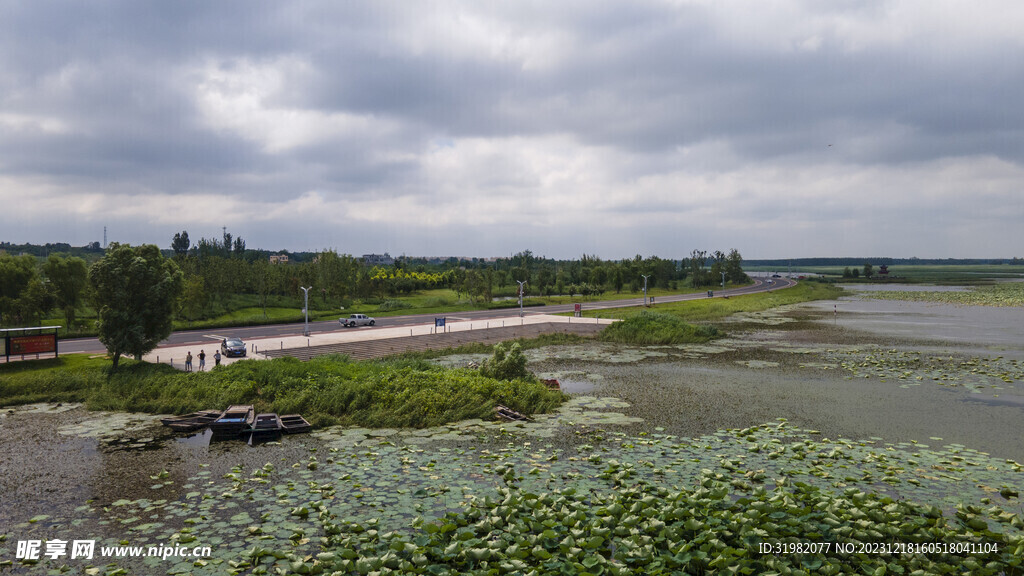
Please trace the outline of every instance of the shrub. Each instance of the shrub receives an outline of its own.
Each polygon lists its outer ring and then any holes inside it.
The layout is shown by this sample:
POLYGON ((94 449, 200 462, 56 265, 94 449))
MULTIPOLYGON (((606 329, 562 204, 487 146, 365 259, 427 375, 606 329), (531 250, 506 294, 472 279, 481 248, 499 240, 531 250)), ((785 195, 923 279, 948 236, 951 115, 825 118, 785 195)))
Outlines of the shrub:
POLYGON ((500 380, 512 380, 519 379, 534 380, 533 376, 526 368, 527 361, 518 343, 513 343, 507 350, 503 342, 494 347, 493 358, 484 361, 480 369, 481 375, 500 380))
POLYGON ((394 299, 389 299, 378 305, 377 310, 383 312, 412 308, 412 305, 406 301, 394 299))
POLYGON ((652 345, 663 345, 707 342, 721 336, 719 330, 713 326, 687 324, 682 319, 670 314, 643 311, 621 321, 613 323, 603 330, 600 336, 601 340, 631 344, 652 345))

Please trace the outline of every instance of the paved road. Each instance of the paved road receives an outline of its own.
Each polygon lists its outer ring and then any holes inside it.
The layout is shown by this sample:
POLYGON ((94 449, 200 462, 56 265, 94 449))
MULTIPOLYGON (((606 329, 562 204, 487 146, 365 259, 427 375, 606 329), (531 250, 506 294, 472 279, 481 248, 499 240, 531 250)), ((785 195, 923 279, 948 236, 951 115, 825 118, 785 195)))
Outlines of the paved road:
MULTIPOLYGON (((245 340, 299 335, 303 333, 303 323, 207 329, 176 332, 160 343, 160 347, 185 344, 208 345, 216 343, 223 337, 234 336, 245 340)), ((785 288, 795 285, 796 281, 784 278, 772 278, 769 285, 766 278, 754 278, 754 284, 739 288, 714 291, 714 297, 718 298, 785 288)), ((377 318, 376 327, 396 327, 432 323, 437 314, 416 314, 377 318)), ((96 338, 60 340, 59 348, 62 353, 87 352, 104 353, 105 349, 96 338)), ((459 312, 446 314, 451 319, 483 320, 509 316, 510 309, 459 312)), ((642 298, 582 303, 584 310, 599 310, 643 305, 642 298)), ((574 303, 524 308, 525 314, 556 314, 574 311, 574 303)), ((656 297, 656 304, 708 298, 706 292, 656 297)), ((309 327, 311 333, 332 332, 343 329, 336 320, 310 322, 309 327)), ((376 328, 362 327, 348 330, 372 330, 376 328)))

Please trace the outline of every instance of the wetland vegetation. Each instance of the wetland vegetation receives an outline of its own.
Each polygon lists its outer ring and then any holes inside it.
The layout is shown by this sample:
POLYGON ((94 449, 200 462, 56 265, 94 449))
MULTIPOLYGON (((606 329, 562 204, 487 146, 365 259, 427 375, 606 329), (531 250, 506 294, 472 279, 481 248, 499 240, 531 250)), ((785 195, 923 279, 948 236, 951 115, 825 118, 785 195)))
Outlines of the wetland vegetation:
MULTIPOLYGON (((24 405, 0 411, 0 430, 9 441, 0 447, 12 470, 0 483, 10 503, 0 514, 0 562, 12 557, 16 540, 88 536, 109 544, 211 546, 209 558, 65 561, 67 573, 358 574, 705 573, 1023 574, 1024 525, 1020 494, 1024 455, 1020 423, 1024 357, 1018 349, 982 350, 834 326, 833 311, 768 298, 835 297, 837 288, 805 282, 798 289, 720 301, 698 301, 691 316, 659 304, 654 311, 683 323, 713 321, 725 334, 711 342, 636 345, 558 336, 521 343, 522 357, 538 377, 559 377, 569 391, 528 422, 508 423, 447 413, 442 424, 412 429, 384 423, 319 427, 312 435, 256 446, 204 443, 162 432, 154 415, 86 412, 74 405, 24 405), (830 546, 800 555, 782 549, 813 541, 830 546), (57 429, 57 442, 38 441, 39 429, 57 429), (82 459, 74 470, 60 468, 59 458, 82 459), (30 469, 39 461, 45 476, 30 469)), ((343 380, 349 377, 411 379, 476 373, 454 368, 489 358, 489 347, 362 365, 331 358, 312 372, 343 380)), ((224 367, 198 376, 211 377, 208 393, 247 391, 243 380, 267 382, 262 394, 291 394, 312 383, 300 363, 240 362, 245 371, 228 378, 224 367), (292 377, 287 388, 272 384, 292 377)), ((0 386, 19 381, 18 402, 36 402, 28 371, 11 367, 0 386)), ((59 561, 9 562, 15 572, 62 569, 59 561)), ((110 410, 127 389, 109 389, 110 410)), ((643 323, 647 314, 638 308, 623 315, 643 323)), ((75 385, 61 384, 68 401, 75 385)), ((873 316, 870 299, 859 308, 873 316)))
POLYGON ((253 404, 258 412, 301 413, 317 425, 344 424, 383 427, 426 427, 472 418, 489 417, 496 403, 524 413, 544 412, 554 409, 564 400, 560 392, 550 390, 531 376, 506 381, 488 377, 473 370, 444 368, 418 360, 396 360, 384 362, 353 362, 343 357, 325 356, 304 363, 292 358, 239 362, 204 372, 185 373, 165 365, 126 361, 119 371, 111 371, 107 360, 73 355, 37 362, 32 370, 19 362, 0 366, 0 404, 20 404, 38 402, 83 402, 89 409, 155 413, 183 413, 238 404, 253 404))
POLYGON ((901 290, 897 289, 873 291, 867 296, 874 299, 927 302, 969 306, 1014 307, 1024 307, 1024 282, 1004 282, 991 285, 973 286, 968 289, 960 290, 901 290))

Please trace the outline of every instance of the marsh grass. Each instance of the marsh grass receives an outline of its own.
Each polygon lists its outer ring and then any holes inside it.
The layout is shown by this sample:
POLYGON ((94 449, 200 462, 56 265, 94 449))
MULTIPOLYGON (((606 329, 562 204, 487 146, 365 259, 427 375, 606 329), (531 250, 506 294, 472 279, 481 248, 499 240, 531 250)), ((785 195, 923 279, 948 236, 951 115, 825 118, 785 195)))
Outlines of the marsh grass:
POLYGON ((642 311, 610 325, 601 332, 600 339, 606 341, 639 345, 663 345, 697 343, 704 343, 721 336, 719 330, 713 326, 698 326, 687 323, 677 316, 661 312, 642 311))
POLYGON ((315 425, 346 424, 370 427, 428 427, 471 418, 490 418, 494 405, 502 404, 524 413, 548 412, 558 407, 565 397, 534 380, 504 381, 488 378, 472 370, 443 368, 412 359, 377 362, 353 362, 342 356, 324 356, 305 363, 288 357, 266 361, 241 361, 206 372, 184 373, 168 366, 124 361, 118 371, 111 371, 107 360, 70 355, 57 359, 4 365, 0 371, 0 404, 7 405, 40 402, 84 402, 89 409, 159 413, 179 413, 222 408, 232 404, 253 404, 258 412, 301 413, 315 425))

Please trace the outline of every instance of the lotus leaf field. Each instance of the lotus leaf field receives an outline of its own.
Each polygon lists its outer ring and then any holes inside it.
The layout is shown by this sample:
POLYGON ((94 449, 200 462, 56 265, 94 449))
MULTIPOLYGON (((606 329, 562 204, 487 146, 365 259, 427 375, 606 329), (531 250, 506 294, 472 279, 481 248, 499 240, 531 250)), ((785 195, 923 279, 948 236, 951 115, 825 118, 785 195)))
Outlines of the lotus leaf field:
MULTIPOLYGON (((179 497, 87 502, 68 515, 40 515, 9 527, 0 554, 9 559, 12 540, 117 533, 102 544, 211 546, 213 557, 172 564, 154 557, 140 560, 139 572, 265 574, 385 574, 538 573, 643 574, 706 573, 729 567, 754 573, 885 573, 954 573, 970 565, 972 574, 1019 574, 1024 535, 1018 489, 1005 481, 1024 473, 1020 463, 996 459, 960 445, 888 444, 878 439, 830 439, 783 421, 686 440, 662 433, 633 435, 614 429, 632 421, 616 411, 629 405, 615 398, 576 397, 555 414, 522 425, 472 421, 424 430, 378 430, 334 427, 318 431, 300 460, 234 468, 218 476, 205 468, 181 482, 179 497), (877 554, 855 550, 876 543, 944 544, 962 552, 877 554), (760 553, 762 543, 779 545, 812 541, 831 543, 833 551, 797 555, 760 553)), ((121 564, 71 566, 72 571, 89 574, 117 573, 121 564)), ((174 483, 166 472, 151 477, 156 495, 174 483)), ((93 427, 83 426, 64 433, 89 436, 93 427)), ((43 561, 41 567, 59 571, 59 563, 43 561)), ((270 460, 275 447, 263 446, 270 460)))

